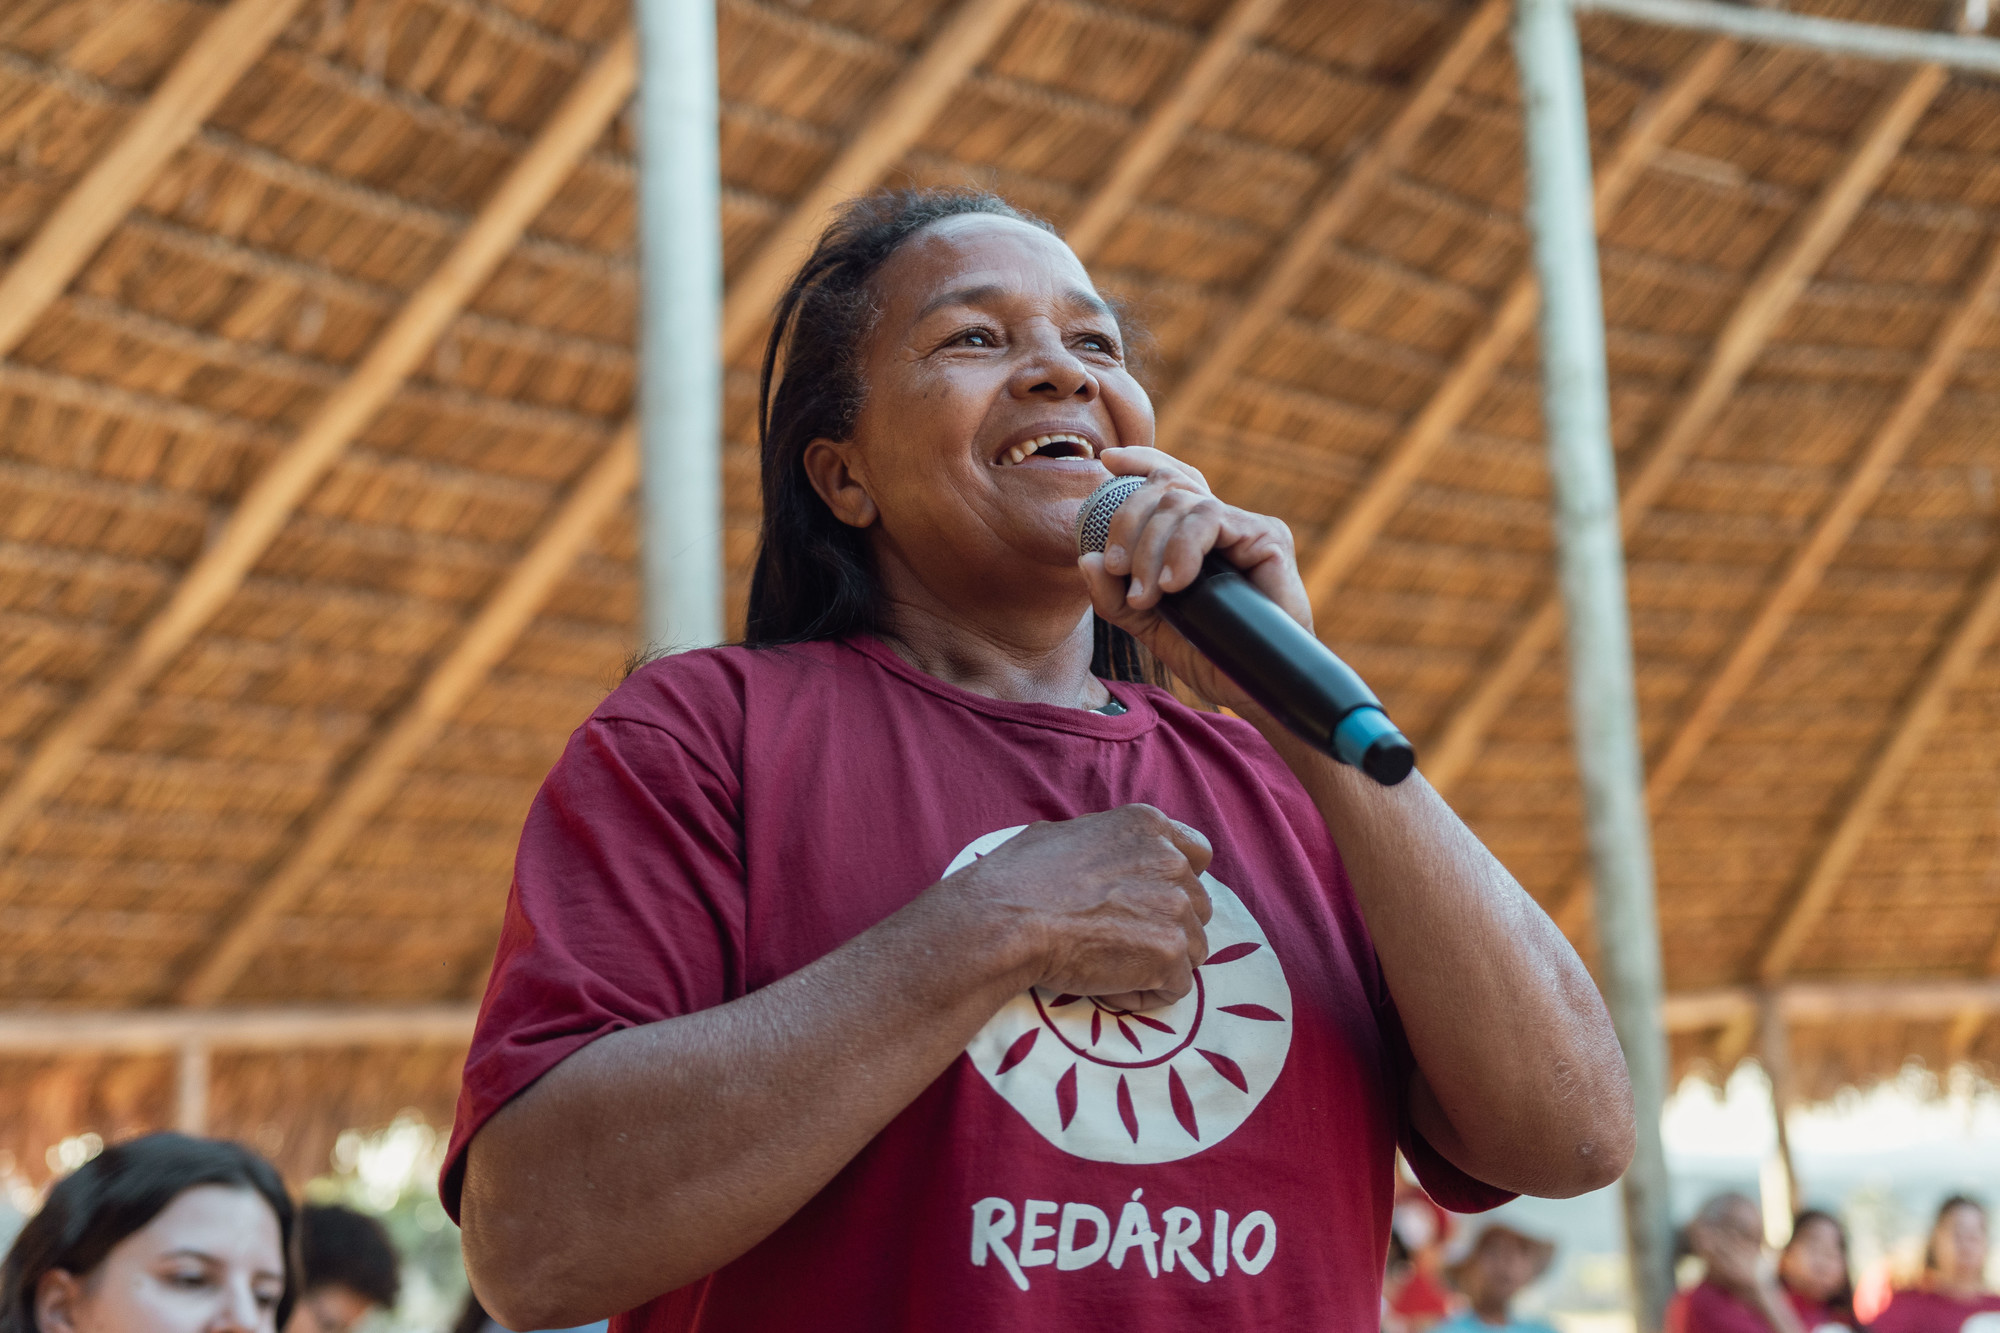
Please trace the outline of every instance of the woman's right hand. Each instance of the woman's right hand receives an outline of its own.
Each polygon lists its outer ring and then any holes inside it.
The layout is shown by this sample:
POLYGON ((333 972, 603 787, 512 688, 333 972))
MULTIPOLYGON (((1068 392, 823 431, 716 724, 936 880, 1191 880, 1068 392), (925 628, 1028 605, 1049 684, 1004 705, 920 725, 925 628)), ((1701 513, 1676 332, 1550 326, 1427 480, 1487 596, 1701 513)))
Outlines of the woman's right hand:
POLYGON ((1029 984, 1060 993, 1099 997, 1115 1007, 1141 1011, 1174 1003, 1192 990, 1194 969, 1207 959, 1205 927, 1213 909, 1200 879, 1213 854, 1203 835, 1147 805, 1136 804, 1069 820, 1036 824, 943 881, 938 887, 987 920, 996 919, 1025 949, 1029 984))

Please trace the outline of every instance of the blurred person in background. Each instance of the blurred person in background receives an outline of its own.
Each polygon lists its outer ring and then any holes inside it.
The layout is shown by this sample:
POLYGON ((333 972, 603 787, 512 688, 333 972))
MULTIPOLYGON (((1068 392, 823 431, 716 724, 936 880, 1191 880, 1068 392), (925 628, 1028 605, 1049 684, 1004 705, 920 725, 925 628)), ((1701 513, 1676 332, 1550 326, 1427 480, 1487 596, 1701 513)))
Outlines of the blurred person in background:
POLYGON ((400 1258, 380 1220, 342 1205, 305 1205, 299 1216, 299 1250, 302 1293, 285 1333, 347 1333, 372 1311, 393 1309, 400 1293, 400 1258))
POLYGON ((1965 1195, 1952 1196, 1941 1205, 1925 1249, 1925 1273, 1917 1287, 1899 1290, 1871 1327, 1878 1333, 2000 1333, 2000 1300, 1986 1287, 1985 1273, 1988 1251, 1988 1215, 1984 1204, 1965 1195))
POLYGON ((1675 1297, 1667 1312, 1666 1333, 1806 1333, 1777 1275, 1777 1267, 1765 1248, 1760 1209, 1749 1197, 1734 1192, 1718 1195, 1703 1205, 1687 1229, 1691 1251, 1704 1262, 1706 1272, 1700 1283, 1675 1297))
POLYGON ((1380 1305, 1380 1333, 1409 1333, 1408 1323, 1391 1305, 1390 1296, 1407 1278, 1411 1270, 1411 1259, 1407 1248, 1392 1224, 1389 1237, 1380 1305))
POLYGON ((1856 1317, 1846 1232, 1839 1221, 1825 1210, 1809 1209, 1795 1216, 1791 1238, 1781 1253, 1778 1266, 1779 1279, 1802 1326, 1810 1333, 1832 1333, 1864 1327, 1856 1317))
POLYGON ((1399 1273, 1391 1273, 1385 1291, 1388 1311, 1401 1333, 1420 1333, 1433 1328, 1451 1312, 1450 1296, 1442 1281, 1444 1248, 1452 1233, 1451 1216, 1414 1183, 1399 1178, 1391 1225, 1392 1239, 1400 1244, 1406 1258, 1399 1273))
POLYGON ((1510 1310, 1515 1296, 1547 1271, 1556 1250, 1551 1242, 1525 1234, 1499 1222, 1486 1227, 1476 1239, 1470 1252, 1448 1270, 1448 1277, 1469 1302, 1471 1308, 1439 1324, 1433 1333, 1478 1333, 1490 1329, 1519 1330, 1525 1333, 1555 1333, 1545 1322, 1515 1319, 1510 1310))
POLYGON ((162 1132, 112 1146, 56 1184, 38 1214, 28 1221, 0 1265, 0 1333, 276 1333, 289 1319, 296 1289, 289 1262, 294 1220, 293 1205, 274 1167, 238 1144, 162 1132))

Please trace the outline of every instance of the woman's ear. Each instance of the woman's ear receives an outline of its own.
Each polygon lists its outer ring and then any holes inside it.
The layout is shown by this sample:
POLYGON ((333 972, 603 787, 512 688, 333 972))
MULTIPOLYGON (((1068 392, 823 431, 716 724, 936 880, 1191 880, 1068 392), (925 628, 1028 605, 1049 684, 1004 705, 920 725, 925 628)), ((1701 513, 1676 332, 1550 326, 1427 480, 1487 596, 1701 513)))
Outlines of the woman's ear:
POLYGON ((806 448, 802 462, 809 481, 835 516, 843 523, 858 528, 870 527, 880 515, 877 506, 849 465, 845 452, 849 447, 823 438, 814 438, 806 448))
POLYGON ((85 1295, 83 1281, 75 1275, 60 1269, 50 1269, 39 1278, 34 1295, 35 1324, 40 1333, 80 1333, 80 1307, 85 1295))

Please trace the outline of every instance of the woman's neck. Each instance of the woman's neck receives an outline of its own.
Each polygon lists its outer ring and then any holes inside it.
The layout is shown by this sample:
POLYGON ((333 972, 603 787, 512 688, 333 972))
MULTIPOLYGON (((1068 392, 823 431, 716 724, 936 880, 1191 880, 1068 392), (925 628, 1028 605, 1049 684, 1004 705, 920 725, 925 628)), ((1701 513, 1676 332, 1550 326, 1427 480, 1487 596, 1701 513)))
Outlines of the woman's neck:
POLYGON ((878 635, 915 668, 969 691, 999 700, 1098 709, 1110 699, 1109 691, 1090 672, 1093 644, 1092 621, 1087 611, 1063 616, 1025 615, 999 619, 959 614, 921 598, 888 600, 878 635))

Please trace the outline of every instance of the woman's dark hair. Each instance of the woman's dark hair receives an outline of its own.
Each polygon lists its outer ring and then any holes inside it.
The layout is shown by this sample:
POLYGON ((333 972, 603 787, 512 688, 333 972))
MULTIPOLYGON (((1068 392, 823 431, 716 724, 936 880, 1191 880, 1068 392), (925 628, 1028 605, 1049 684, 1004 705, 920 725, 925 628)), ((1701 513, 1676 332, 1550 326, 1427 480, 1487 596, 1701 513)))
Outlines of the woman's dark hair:
MULTIPOLYGON (((815 438, 848 439, 866 391, 859 370, 860 352, 877 314, 868 283, 900 246, 924 227, 950 217, 979 213, 1019 221, 1053 233, 1055 228, 988 192, 966 189, 879 192, 852 201, 833 219, 780 299, 762 363, 758 410, 763 509, 760 543, 750 589, 744 642, 750 647, 774 647, 879 630, 880 589, 864 532, 839 521, 812 486, 802 466, 806 448, 815 438)), ((1109 679, 1160 681, 1139 645, 1121 629, 1096 622, 1092 671, 1109 679)))
POLYGON ((1838 1323, 1857 1330, 1863 1328, 1854 1310, 1854 1292, 1851 1273, 1847 1266, 1849 1255, 1848 1237, 1843 1224, 1836 1216, 1826 1210, 1814 1208, 1800 1211, 1793 1220, 1791 1239, 1787 1244, 1786 1249, 1796 1242, 1806 1227, 1820 1222, 1832 1227, 1838 1240, 1843 1260, 1843 1280, 1841 1286, 1822 1302, 1838 1323))
POLYGON ((1926 1238, 1924 1257, 1926 1271, 1935 1270, 1938 1266, 1935 1250, 1935 1233, 1951 1213, 1960 1208, 1969 1208, 1978 1213, 1983 1221, 1988 1217, 1986 1206, 1980 1199, 1965 1194, 1955 1194, 1945 1199, 1940 1205, 1935 1215, 1932 1227, 1926 1238))
POLYGON ((276 1328, 283 1329, 299 1290, 292 1262, 294 1207, 276 1170, 260 1156, 236 1143, 160 1132, 112 1146, 53 1186, 40 1211, 25 1224, 0 1266, 0 1333, 37 1333, 34 1301, 43 1275, 57 1269, 79 1276, 92 1272, 119 1243, 148 1224, 185 1190, 209 1184, 254 1190, 270 1206, 278 1221, 287 1280, 276 1314, 276 1328))

